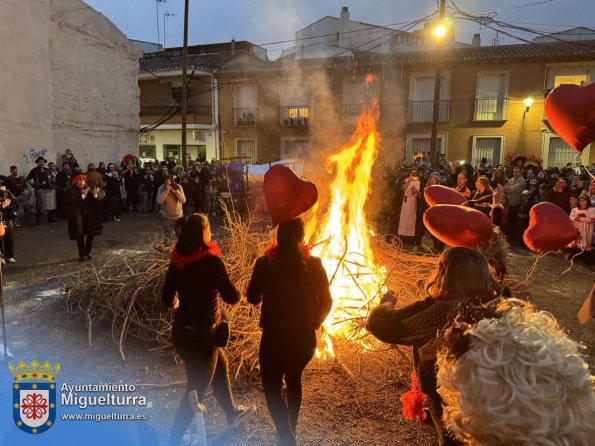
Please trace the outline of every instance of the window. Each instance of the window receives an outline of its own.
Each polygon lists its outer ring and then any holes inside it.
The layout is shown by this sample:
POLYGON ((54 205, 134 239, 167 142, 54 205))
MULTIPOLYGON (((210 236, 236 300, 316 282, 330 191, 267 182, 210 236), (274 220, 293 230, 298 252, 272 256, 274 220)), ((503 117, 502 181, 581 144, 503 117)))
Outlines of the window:
POLYGON ((343 114, 343 122, 350 124, 354 124, 357 118, 362 112, 365 105, 370 102, 373 97, 380 98, 380 89, 379 82, 375 81, 366 85, 364 82, 364 78, 363 76, 356 79, 344 79, 343 82, 342 98, 343 114))
MULTIPOLYGON (((418 155, 430 155, 431 141, 431 134, 408 134, 407 137, 405 163, 411 163, 418 155)), ((446 154, 446 134, 438 134, 437 143, 440 153, 446 154)))
POLYGON ((172 157, 178 160, 179 160, 181 151, 181 146, 179 145, 164 145, 164 157, 172 157))
POLYGON ((506 72, 496 73, 480 73, 478 75, 476 100, 475 101, 475 111, 474 120, 481 121, 489 121, 506 120, 507 116, 508 100, 507 95, 508 85, 508 75, 506 72))
POLYGON ((249 163, 253 164, 257 162, 257 157, 256 140, 236 140, 236 156, 249 156, 250 158, 246 160, 249 163))
MULTIPOLYGON (((182 87, 172 87, 172 99, 176 102, 174 103, 181 104, 182 102, 182 87)), ((188 102, 190 102, 192 95, 190 86, 187 91, 187 96, 188 102)))
POLYGON ((280 98, 280 124, 283 126, 307 126, 309 122, 310 114, 311 92, 309 87, 303 82, 292 82, 281 85, 279 89, 280 98))
POLYGON ((144 144, 139 146, 139 158, 143 158, 156 159, 156 145, 144 145, 144 144))
POLYGON ((257 89, 256 85, 242 85, 236 87, 234 90, 235 95, 234 122, 236 126, 256 126, 257 122, 257 89))
POLYGON ((578 63, 571 66, 564 64, 551 64, 546 66, 546 92, 550 91, 560 85, 565 84, 582 85, 590 83, 592 79, 593 64, 589 63, 583 64, 578 63))
POLYGON ((493 165, 501 163, 503 144, 503 136, 473 136, 473 142, 471 164, 474 167, 480 163, 482 158, 486 158, 488 163, 493 165))
POLYGON ((187 159, 191 160, 189 159, 195 160, 201 158, 199 159, 205 160, 206 158, 206 145, 187 145, 187 159))
POLYGON ((288 139, 290 138, 283 139, 282 137, 281 144, 281 159, 310 159, 310 144, 308 140, 302 139, 288 139))
MULTIPOLYGON (((408 122, 432 122, 433 118, 435 78, 435 73, 411 73, 409 83, 408 122)), ((449 105, 450 73, 443 73, 441 80, 440 102, 439 109, 439 121, 442 122, 448 121, 449 117, 449 105)))
MULTIPOLYGON (((551 133, 545 135, 544 146, 544 164, 546 168, 555 167, 562 167, 571 162, 575 159, 577 152, 559 137, 551 133)), ((589 159, 589 147, 584 149, 583 154, 586 152, 586 159, 589 159)))
POLYGON ((579 74, 575 75, 556 75, 554 78, 554 88, 562 84, 571 84, 580 86, 586 83, 588 78, 586 74, 579 74))

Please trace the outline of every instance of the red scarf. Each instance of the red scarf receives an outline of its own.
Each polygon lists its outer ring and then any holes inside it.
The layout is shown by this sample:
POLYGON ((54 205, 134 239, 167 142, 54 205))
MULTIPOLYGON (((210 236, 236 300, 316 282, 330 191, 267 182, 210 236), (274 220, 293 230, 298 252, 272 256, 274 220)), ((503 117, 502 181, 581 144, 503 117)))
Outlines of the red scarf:
MULTIPOLYGON (((270 246, 266 249, 264 254, 267 258, 270 263, 277 258, 278 254, 278 245, 276 241, 273 241, 270 246)), ((307 259, 311 256, 310 247, 303 242, 300 244, 300 248, 305 259, 307 259)))
POLYGON ((216 242, 211 241, 207 249, 199 249, 195 252, 190 254, 182 254, 178 252, 172 247, 170 256, 171 264, 178 269, 182 269, 188 264, 196 262, 201 259, 208 255, 214 255, 219 257, 223 256, 220 249, 216 242))

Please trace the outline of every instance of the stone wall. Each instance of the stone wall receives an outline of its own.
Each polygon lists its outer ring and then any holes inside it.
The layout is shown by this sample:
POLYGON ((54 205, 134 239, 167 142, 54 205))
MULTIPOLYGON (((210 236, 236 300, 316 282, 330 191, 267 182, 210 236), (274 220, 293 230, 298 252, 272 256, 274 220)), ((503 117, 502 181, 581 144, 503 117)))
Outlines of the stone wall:
POLYGON ((35 157, 40 154, 50 161, 57 161, 66 148, 72 149, 83 168, 90 162, 119 161, 124 154, 137 151, 139 122, 138 51, 110 21, 80 0, 3 0, 3 7, 0 11, 0 43, 3 56, 0 60, 0 82, 4 86, 0 101, 0 108, 3 118, 0 122, 0 156, 1 160, 0 175, 7 174, 9 164, 16 164, 25 175, 33 166, 35 157))

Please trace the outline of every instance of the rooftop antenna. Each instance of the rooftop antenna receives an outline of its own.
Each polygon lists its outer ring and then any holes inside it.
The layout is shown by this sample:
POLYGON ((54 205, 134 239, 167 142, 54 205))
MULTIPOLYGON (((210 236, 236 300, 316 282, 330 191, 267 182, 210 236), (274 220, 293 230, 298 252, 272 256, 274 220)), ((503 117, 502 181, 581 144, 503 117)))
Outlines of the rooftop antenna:
POLYGON ((165 50, 166 46, 166 18, 168 19, 172 17, 174 17, 178 14, 173 13, 169 13, 169 11, 166 11, 163 15, 163 27, 164 31, 163 34, 163 47, 165 50))

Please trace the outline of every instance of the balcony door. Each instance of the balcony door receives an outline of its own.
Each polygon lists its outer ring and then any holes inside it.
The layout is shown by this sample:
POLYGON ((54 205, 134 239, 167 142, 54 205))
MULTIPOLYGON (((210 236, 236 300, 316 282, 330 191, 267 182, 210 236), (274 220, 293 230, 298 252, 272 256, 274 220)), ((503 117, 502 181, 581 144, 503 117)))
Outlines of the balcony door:
MULTIPOLYGON (((408 117, 408 122, 432 122, 433 116, 435 77, 435 73, 429 72, 425 73, 412 73, 410 77, 409 88, 408 117)), ((450 77, 449 73, 444 73, 441 78, 441 83, 439 115, 439 121, 442 122, 448 121, 449 117, 449 100, 450 77)))
POLYGON ((308 126, 311 109, 311 92, 309 87, 306 82, 291 82, 281 85, 279 90, 280 98, 280 125, 285 126, 308 126))
POLYGON ((234 122, 235 126, 256 126, 257 122, 257 89, 256 85, 249 84, 245 85, 236 86, 234 90, 235 95, 234 100, 234 122))
POLYGON ((474 119, 480 121, 494 121, 507 119, 507 109, 508 101, 507 97, 508 91, 508 76, 507 72, 478 72, 475 112, 474 119))

